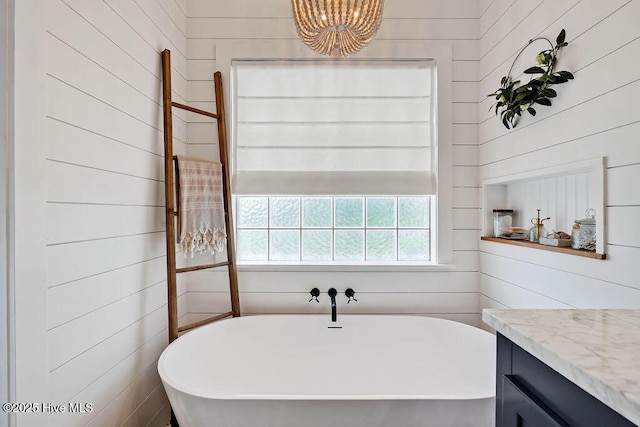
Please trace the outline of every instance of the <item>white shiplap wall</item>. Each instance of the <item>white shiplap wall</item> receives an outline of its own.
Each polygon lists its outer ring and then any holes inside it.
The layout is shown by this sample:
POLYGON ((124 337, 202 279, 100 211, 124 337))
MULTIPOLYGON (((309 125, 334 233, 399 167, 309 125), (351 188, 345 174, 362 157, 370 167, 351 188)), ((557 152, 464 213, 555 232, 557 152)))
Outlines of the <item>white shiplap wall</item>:
MULTIPOLYGON (((9 225, 13 219, 9 209, 10 205, 10 184, 12 172, 12 166, 9 153, 9 143, 11 131, 9 115, 8 111, 12 105, 9 79, 11 75, 9 71, 13 63, 13 53, 10 48, 13 43, 10 36, 10 14, 9 5, 6 0, 0 0, 0 102, 2 106, 0 118, 0 178, 1 182, 0 187, 0 320, 4 324, 0 331, 0 379, 0 401, 5 402, 11 400, 9 381, 10 364, 9 355, 9 328, 13 326, 5 323, 5 319, 9 319, 9 283, 11 282, 9 270, 10 263, 8 249, 12 243, 12 238, 8 236, 11 229, 9 225)), ((9 413, 0 413, 0 425, 9 424, 9 413)))
MULTIPOLYGON (((48 259, 47 306, 49 394, 59 402, 76 401, 93 402, 96 407, 92 413, 80 416, 76 414, 50 416, 51 425, 140 425, 152 420, 161 426, 165 421, 168 407, 156 369, 156 359, 166 344, 166 279, 165 270, 162 143, 160 51, 165 48, 172 49, 173 97, 183 103, 186 93, 186 3, 173 0, 99 1, 53 0, 48 2, 47 45, 47 200, 48 259)), ((176 114, 174 126, 177 153, 185 152, 186 126, 184 115, 176 114)))
MULTIPOLYGON (((16 235, 25 240, 24 247, 17 246, 16 289, 22 289, 16 297, 17 375, 18 399, 63 404, 70 402, 93 403, 92 413, 64 413, 19 417, 19 426, 115 426, 167 425, 169 406, 156 369, 157 358, 167 343, 162 124, 160 50, 170 48, 173 54, 173 97, 184 103, 187 89, 186 1, 182 0, 22 0, 17 2, 16 37, 21 53, 17 73, 32 77, 37 96, 31 95, 21 81, 16 82, 17 115, 16 156, 16 211, 25 214, 25 221, 16 223, 16 235), (27 116, 38 137, 25 126, 27 116)), ((176 114, 174 125, 176 152, 185 152, 186 130, 185 115, 176 114)))
MULTIPOLYGON (((317 285, 324 293, 333 285, 340 291, 352 286, 359 294, 358 304, 340 304, 341 312, 364 313, 394 313, 428 315, 449 318, 475 325, 479 324, 478 278, 479 192, 477 159, 478 155, 478 18, 491 1, 460 0, 455 2, 440 0, 398 0, 386 2, 383 22, 374 42, 405 41, 427 41, 453 47, 453 165, 454 198, 453 221, 454 271, 436 272, 288 271, 241 271, 239 275, 240 297, 243 314, 328 312, 329 308, 326 295, 321 304, 307 304, 309 290, 317 285)), ((290 0, 241 1, 205 0, 188 0, 188 85, 187 97, 190 104, 207 109, 214 109, 211 77, 216 68, 216 49, 228 48, 241 40, 245 44, 282 40, 283 44, 299 40, 292 19, 290 0)), ((228 304, 224 273, 200 272, 191 274, 188 280, 187 320, 197 320, 210 314, 227 310, 228 304)), ((188 153, 200 156, 217 156, 217 147, 209 142, 215 135, 214 125, 188 115, 187 135, 188 153)))
MULTIPOLYGON (((640 2, 631 0, 495 0, 480 19, 479 86, 480 93, 479 158, 481 180, 603 156, 607 159, 605 198, 606 210, 607 260, 601 261, 487 242, 480 244, 481 307, 543 308, 560 307, 640 307, 640 291, 635 264, 640 257, 640 235, 636 232, 640 198, 633 186, 640 178, 640 149, 637 142, 639 119, 636 100, 640 91, 640 28, 637 24, 640 14, 640 2), (561 54, 558 68, 573 71, 575 80, 557 87, 559 94, 552 107, 540 107, 536 118, 525 117, 512 132, 505 130, 489 110, 491 100, 482 98, 496 89, 520 48, 531 38, 540 35, 554 39, 562 28, 566 28, 569 45, 561 54)), ((531 65, 539 49, 532 46, 518 62, 515 69, 523 69, 531 65)))

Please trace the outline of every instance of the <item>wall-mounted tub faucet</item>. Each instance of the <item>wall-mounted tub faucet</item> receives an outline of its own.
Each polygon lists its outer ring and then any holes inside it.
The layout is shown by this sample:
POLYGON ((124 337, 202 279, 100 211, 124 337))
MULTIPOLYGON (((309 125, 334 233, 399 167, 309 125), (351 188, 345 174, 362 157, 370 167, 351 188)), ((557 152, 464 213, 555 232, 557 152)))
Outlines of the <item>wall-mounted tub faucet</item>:
POLYGON ((347 288, 345 292, 345 295, 348 299, 347 303, 350 303, 352 300, 356 302, 359 301, 353 296, 355 295, 355 291, 351 288, 347 288))
POLYGON ((331 316, 332 322, 336 322, 337 318, 336 299, 337 292, 335 288, 331 288, 330 290, 329 288, 328 294, 331 300, 331 308, 332 314, 331 316))
POLYGON ((314 288, 310 291, 311 297, 309 300, 309 302, 313 301, 315 299, 316 302, 319 303, 318 297, 320 294, 320 292, 318 288, 314 288))

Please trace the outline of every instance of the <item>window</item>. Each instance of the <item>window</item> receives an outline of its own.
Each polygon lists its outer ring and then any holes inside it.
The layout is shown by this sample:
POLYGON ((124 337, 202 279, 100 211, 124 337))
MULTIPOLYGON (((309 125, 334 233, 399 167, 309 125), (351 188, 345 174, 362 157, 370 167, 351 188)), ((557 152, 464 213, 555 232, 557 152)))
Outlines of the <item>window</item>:
POLYGON ((363 262, 377 264, 431 260, 434 236, 433 227, 436 184, 433 89, 434 61, 233 61, 233 155, 232 160, 233 192, 236 197, 236 225, 238 258, 240 262, 283 262, 326 263, 363 262))
POLYGON ((237 251, 239 261, 298 261, 319 263, 330 262, 369 262, 378 263, 402 261, 430 261, 430 197, 396 197, 386 196, 364 197, 343 196, 325 197, 282 197, 242 196, 237 198, 237 251))

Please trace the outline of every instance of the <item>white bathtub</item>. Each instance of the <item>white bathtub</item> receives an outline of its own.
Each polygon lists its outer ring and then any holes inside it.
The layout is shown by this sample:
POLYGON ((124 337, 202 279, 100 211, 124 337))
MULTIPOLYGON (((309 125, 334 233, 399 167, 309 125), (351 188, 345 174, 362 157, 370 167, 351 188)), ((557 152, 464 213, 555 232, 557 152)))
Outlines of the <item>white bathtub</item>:
POLYGON ((495 365, 495 336, 476 328, 447 320, 412 316, 339 315, 337 323, 331 323, 329 315, 275 315, 232 318, 201 327, 179 338, 164 351, 158 362, 159 374, 181 427, 382 427, 490 427, 494 427, 495 365), (341 330, 328 327, 341 326, 341 330))

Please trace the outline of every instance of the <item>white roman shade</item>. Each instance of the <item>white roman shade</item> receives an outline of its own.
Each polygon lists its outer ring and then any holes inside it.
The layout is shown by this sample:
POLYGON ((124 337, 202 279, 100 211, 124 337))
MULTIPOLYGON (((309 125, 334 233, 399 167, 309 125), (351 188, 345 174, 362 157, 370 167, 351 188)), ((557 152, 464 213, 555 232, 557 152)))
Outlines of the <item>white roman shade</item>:
POLYGON ((432 94, 434 68, 433 61, 234 61, 234 194, 324 195, 427 195, 435 193, 433 106, 432 94))

